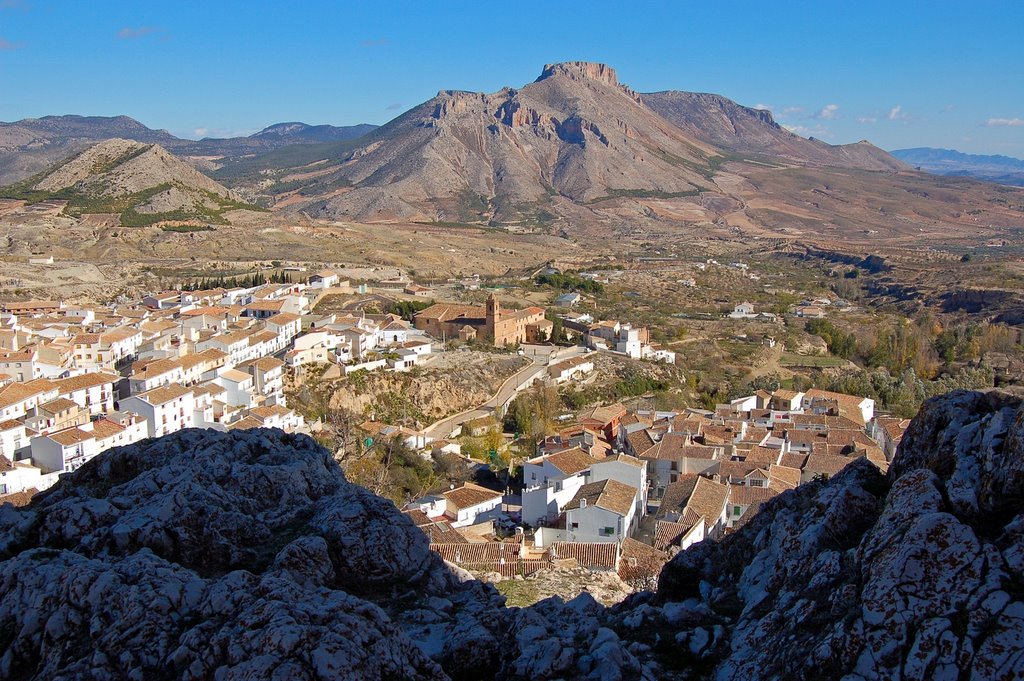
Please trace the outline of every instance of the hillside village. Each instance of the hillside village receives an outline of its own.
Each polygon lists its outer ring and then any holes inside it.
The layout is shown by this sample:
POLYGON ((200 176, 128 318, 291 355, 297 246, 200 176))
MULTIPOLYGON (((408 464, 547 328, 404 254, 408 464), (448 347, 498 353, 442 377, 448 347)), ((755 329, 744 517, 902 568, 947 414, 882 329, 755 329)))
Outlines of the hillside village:
MULTIPOLYGON (((357 309, 319 314, 312 310, 323 297, 367 293, 366 285, 354 287, 330 270, 310 274, 304 283, 270 283, 244 287, 160 291, 146 295, 134 304, 79 305, 50 300, 0 303, 0 499, 22 502, 107 449, 193 427, 220 429, 278 427, 290 432, 307 432, 316 427, 286 403, 285 384, 301 382, 310 367, 320 367, 317 377, 344 377, 359 371, 408 371, 437 356, 452 337, 506 348, 549 339, 552 326, 541 307, 504 311, 492 293, 483 308, 440 302, 419 312, 411 323, 394 314, 370 313, 357 309)), ((540 379, 556 384, 593 371, 593 362, 552 352, 516 389, 540 379)), ((421 298, 432 290, 405 279, 378 282, 379 300, 392 300, 381 294, 421 298)), ((630 356, 651 350, 636 334, 619 349, 630 356)), ((593 325, 591 347, 612 326, 593 325)), ((423 446, 434 438, 414 432, 409 441, 423 446)))
POLYGON ((245 288, 165 291, 148 295, 135 305, 72 305, 53 300, 3 303, 0 327, 0 495, 19 495, 20 500, 52 485, 60 474, 74 470, 104 450, 193 427, 223 430, 274 426, 290 432, 309 432, 302 416, 286 404, 285 381, 313 363, 330 364, 343 374, 362 369, 404 371, 414 366, 433 349, 430 339, 394 315, 311 315, 312 303, 338 280, 335 275, 314 275, 304 284, 266 284, 245 288))
POLYGON ((886 472, 908 421, 875 413, 874 400, 810 388, 806 393, 788 390, 760 391, 710 410, 690 409, 680 412, 635 411, 618 404, 591 408, 579 413, 576 422, 537 443, 535 456, 522 463, 521 495, 510 494, 472 484, 411 502, 404 513, 430 537, 432 547, 447 560, 497 580, 527 576, 550 567, 581 567, 589 570, 617 572, 626 583, 650 585, 671 555, 705 539, 717 539, 741 526, 768 500, 795 487, 834 476, 853 461, 864 458, 886 472))
MULTIPOLYGON (((429 461, 453 455, 470 475, 489 466, 463 453, 461 443, 491 431, 516 395, 536 384, 557 388, 591 383, 601 355, 675 364, 675 352, 653 341, 646 327, 577 310, 579 294, 558 295, 552 308, 504 309, 492 290, 483 305, 435 301, 438 291, 401 276, 374 282, 373 294, 365 283, 355 286, 329 269, 308 275, 305 282, 155 292, 132 304, 105 306, 36 301, 5 303, 0 321, 0 499, 20 504, 105 450, 189 428, 236 429, 279 427, 288 432, 314 433, 322 423, 308 423, 286 397, 285 386, 372 371, 404 372, 427 366, 442 353, 471 344, 525 353, 530 360, 486 406, 419 428, 368 419, 357 427, 363 451, 397 442, 429 461), (377 303, 424 300, 407 319, 358 305, 316 313, 319 302, 331 296, 377 303), (563 346, 552 345, 555 319, 563 346)), ((403 510, 445 559, 496 580, 522 577, 553 566, 617 573, 629 583, 647 584, 674 553, 705 539, 717 539, 739 527, 766 501, 796 486, 831 477, 855 459, 865 458, 886 471, 907 421, 877 413, 873 399, 816 389, 778 389, 758 391, 710 409, 653 410, 602 403, 562 417, 555 431, 535 442, 515 442, 505 433, 489 464, 506 459, 515 479, 477 480, 409 502, 403 510)), ((777 317, 743 301, 725 318, 777 323, 777 317)), ((829 301, 808 299, 790 314, 817 319, 829 301)), ((470 292, 480 289, 479 280, 454 284, 470 292)))
MULTIPOLYGON (((326 294, 367 293, 329 271, 320 271, 300 283, 273 283, 247 287, 165 291, 144 296, 137 304, 106 307, 38 301, 5 304, 0 319, 0 499, 21 503, 105 450, 189 428, 231 429, 269 427, 308 433, 321 424, 308 422, 286 401, 285 382, 300 382, 312 366, 341 378, 358 371, 409 371, 445 351, 447 341, 528 348, 534 361, 490 409, 499 417, 518 393, 537 383, 557 387, 586 381, 594 374, 597 352, 674 364, 675 353, 652 342, 646 328, 573 310, 575 301, 564 295, 556 302, 562 331, 576 346, 545 347, 554 327, 543 307, 504 310, 492 292, 483 306, 438 302, 417 310, 411 323, 396 315, 349 310, 317 314, 312 310, 326 294)), ((632 583, 652 579, 673 553, 708 538, 717 539, 742 524, 764 502, 795 486, 834 475, 856 458, 866 458, 885 471, 907 422, 877 414, 871 399, 813 389, 802 392, 780 389, 755 393, 708 410, 647 411, 614 404, 587 408, 532 445, 533 453, 518 462, 519 477, 501 489, 472 482, 408 503, 404 513, 430 537, 432 548, 450 561, 477 572, 509 578, 560 565, 615 572, 632 583)), ((457 456, 469 471, 484 465, 462 454, 459 435, 481 435, 496 422, 472 413, 418 430, 370 420, 358 426, 366 448, 396 440, 427 459, 444 453, 457 456)), ((377 283, 382 294, 419 298, 433 290, 402 279, 377 283)), ((733 316, 757 314, 748 305, 738 305, 733 316)))

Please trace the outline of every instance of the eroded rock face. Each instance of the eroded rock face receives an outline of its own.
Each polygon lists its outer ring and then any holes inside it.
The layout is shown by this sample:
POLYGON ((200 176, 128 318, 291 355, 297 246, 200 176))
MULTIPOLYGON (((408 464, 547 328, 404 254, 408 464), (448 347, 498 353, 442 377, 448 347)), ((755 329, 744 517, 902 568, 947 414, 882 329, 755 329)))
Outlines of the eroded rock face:
POLYGON ((26 510, 0 509, 0 677, 51 679, 105 678, 268 679, 352 678, 441 679, 449 676, 399 624, 400 614, 421 606, 431 613, 439 630, 458 625, 487 629, 473 614, 496 612, 502 603, 492 588, 459 579, 429 550, 424 536, 389 503, 346 481, 331 457, 310 439, 270 430, 228 433, 192 430, 109 452, 86 465, 26 510), (434 594, 445 595, 447 608, 435 607, 434 594))
MULTIPOLYGON (((723 625, 726 640, 692 651, 694 660, 713 667, 716 679, 820 678, 867 679, 1007 679, 1024 677, 1024 560, 1024 411, 1020 397, 998 392, 958 392, 928 402, 908 430, 887 479, 863 461, 850 467, 828 483, 807 485, 769 504, 747 527, 720 544, 702 544, 674 559, 664 570, 651 622, 672 630, 669 614, 685 624, 675 636, 689 641, 714 618, 723 625)), ((671 652, 659 650, 663 666, 673 663, 671 652)))
POLYGON ((270 430, 227 433, 191 431, 104 453, 24 509, 0 508, 0 679, 124 678, 249 679, 848 679, 1015 679, 1024 676, 1024 412, 1021 399, 1010 394, 961 392, 928 402, 908 430, 887 478, 866 462, 856 462, 830 481, 812 483, 777 497, 744 527, 718 543, 700 543, 666 565, 657 594, 640 593, 607 610, 585 594, 567 603, 553 597, 528 608, 506 608, 493 588, 446 564, 428 550, 426 538, 390 504, 347 482, 336 464, 310 439, 270 430))

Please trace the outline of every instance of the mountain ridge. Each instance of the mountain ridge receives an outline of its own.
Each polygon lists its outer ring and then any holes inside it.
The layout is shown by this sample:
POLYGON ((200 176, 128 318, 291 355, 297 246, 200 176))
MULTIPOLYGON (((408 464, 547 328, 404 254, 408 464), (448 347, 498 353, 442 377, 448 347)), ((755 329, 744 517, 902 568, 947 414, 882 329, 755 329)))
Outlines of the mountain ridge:
POLYGON ((645 103, 671 122, 708 142, 735 153, 761 155, 820 165, 857 168, 878 171, 909 170, 909 166, 892 158, 883 150, 864 140, 850 144, 830 145, 819 140, 805 138, 787 130, 778 124, 770 111, 743 106, 721 95, 709 93, 694 93, 678 91, 663 91, 641 95, 645 103))
POLYGON ((548 63, 534 82, 485 94, 447 89, 369 132, 350 139, 253 149, 269 139, 318 134, 316 125, 277 123, 243 141, 230 156, 211 154, 219 140, 190 141, 169 150, 252 204, 266 207, 282 216, 367 223, 434 222, 491 226, 513 232, 540 233, 578 239, 682 230, 810 240, 859 239, 867 245, 879 239, 907 240, 924 232, 954 236, 976 233, 981 214, 989 227, 1018 224, 1015 197, 994 195, 997 188, 917 172, 866 141, 836 146, 798 136, 780 127, 770 113, 743 106, 717 94, 670 92, 642 94, 621 83, 611 66, 587 62, 548 63))
POLYGON ((964 176, 1009 185, 1024 186, 1024 160, 1002 155, 991 155, 969 154, 950 149, 922 147, 894 150, 889 153, 911 165, 931 173, 950 176, 964 176))
MULTIPOLYGON (((696 210, 684 201, 704 194, 728 194, 714 180, 724 162, 762 159, 774 163, 893 173, 911 169, 868 142, 834 146, 800 137, 780 127, 768 113, 744 107, 719 95, 676 92, 640 94, 618 80, 616 70, 605 64, 586 62, 546 64, 538 78, 522 87, 505 87, 491 94, 446 89, 350 144, 297 158, 292 165, 280 165, 268 155, 263 165, 260 156, 244 161, 249 184, 239 188, 263 197, 279 207, 329 219, 381 222, 400 220, 451 221, 546 229, 567 224, 637 218, 654 212, 645 200, 682 201, 675 213, 707 213, 704 202, 696 210), (298 187, 292 179, 304 176, 316 163, 316 180, 298 187)), ((220 172, 225 179, 242 176, 228 165, 220 172)), ((730 197, 722 206, 743 205, 730 197)))
POLYGON ((248 137, 189 139, 179 138, 165 130, 152 129, 127 115, 111 116, 54 115, 0 123, 0 185, 17 182, 37 173, 96 142, 111 139, 127 139, 139 142, 160 144, 170 151, 183 156, 234 156, 270 151, 291 144, 312 144, 350 139, 363 135, 376 127, 368 124, 341 126, 276 123, 248 137), (288 133, 280 130, 283 125, 298 125, 288 133))

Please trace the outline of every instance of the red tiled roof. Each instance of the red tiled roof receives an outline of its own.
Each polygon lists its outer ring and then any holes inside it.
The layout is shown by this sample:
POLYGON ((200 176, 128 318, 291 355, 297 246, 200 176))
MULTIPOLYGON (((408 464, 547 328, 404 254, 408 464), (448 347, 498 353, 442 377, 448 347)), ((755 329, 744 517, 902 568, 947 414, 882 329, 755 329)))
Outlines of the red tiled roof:
POLYGON ((574 447, 554 454, 548 455, 546 460, 564 474, 569 475, 573 475, 587 469, 594 462, 590 455, 585 452, 579 447, 574 447))
POLYGON ((466 509, 495 499, 499 499, 503 496, 501 492, 494 491, 471 483, 465 483, 462 487, 442 493, 446 500, 459 509, 466 509))
POLYGON ((664 550, 673 545, 678 545, 683 537, 698 523, 703 521, 701 516, 691 509, 687 509, 679 520, 674 522, 662 520, 657 521, 655 535, 655 549, 664 550))
POLYGON ((582 568, 593 569, 615 570, 617 564, 619 548, 615 542, 602 543, 554 542, 551 546, 549 551, 553 560, 574 559, 582 568))
POLYGON ((504 577, 512 577, 520 572, 519 545, 500 542, 487 542, 485 543, 430 543, 430 548, 441 556, 444 560, 470 570, 481 572, 498 572, 504 577))
POLYGON ((619 578, 628 583, 640 580, 646 581, 655 579, 668 559, 667 554, 653 547, 631 538, 625 538, 622 544, 622 552, 619 560, 618 569, 619 578))

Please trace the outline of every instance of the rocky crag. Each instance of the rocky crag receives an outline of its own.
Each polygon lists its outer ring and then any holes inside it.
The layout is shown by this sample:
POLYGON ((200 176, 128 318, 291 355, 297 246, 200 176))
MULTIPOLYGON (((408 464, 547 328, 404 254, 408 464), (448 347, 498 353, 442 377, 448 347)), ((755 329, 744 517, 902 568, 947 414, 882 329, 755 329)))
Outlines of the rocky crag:
POLYGON ((640 593, 607 610, 585 594, 567 603, 551 598, 528 608, 506 608, 497 590, 444 563, 427 548, 426 538, 390 504, 347 482, 331 458, 308 438, 267 430, 227 433, 189 431, 102 454, 24 509, 0 508, 0 678, 375 679, 1017 679, 1024 674, 1024 409, 1021 397, 1000 392, 959 392, 928 402, 907 433, 887 477, 866 463, 852 465, 830 481, 807 484, 770 502, 751 522, 719 543, 705 542, 679 555, 664 568, 658 593, 640 593))

